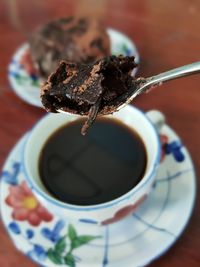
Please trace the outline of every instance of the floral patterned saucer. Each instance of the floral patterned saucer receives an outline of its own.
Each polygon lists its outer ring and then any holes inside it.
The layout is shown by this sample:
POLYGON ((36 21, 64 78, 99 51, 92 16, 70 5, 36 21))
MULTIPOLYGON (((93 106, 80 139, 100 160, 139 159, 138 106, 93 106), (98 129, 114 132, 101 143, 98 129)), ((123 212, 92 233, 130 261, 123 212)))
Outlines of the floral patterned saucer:
POLYGON ((28 133, 18 142, 9 155, 4 166, 1 177, 1 213, 3 222, 8 233, 13 242, 18 249, 41 266, 52 267, 60 266, 81 267, 111 267, 144 266, 160 256, 171 247, 186 227, 193 208, 195 197, 196 188, 194 168, 191 159, 187 150, 181 142, 179 138, 169 126, 166 125, 162 128, 160 137, 162 144, 162 158, 155 183, 152 192, 148 197, 139 207, 134 214, 116 223, 106 226, 99 227, 94 224, 77 222, 72 224, 71 222, 63 220, 43 207, 27 187, 21 161, 24 145, 28 136, 28 133))
MULTIPOLYGON (((12 88, 17 95, 26 102, 30 104, 35 106, 42 107, 42 105, 39 96, 39 87, 41 82, 31 67, 25 68, 23 57, 27 54, 29 47, 27 43, 25 43, 16 51, 14 55, 8 68, 8 77, 12 88)), ((113 29, 108 29, 108 33, 110 37, 111 43, 111 53, 115 55, 123 54, 127 56, 134 55, 136 63, 139 63, 139 55, 137 49, 135 45, 128 37, 121 33, 113 29)), ((134 69, 133 75, 136 73, 137 69, 134 69)), ((30 58, 25 59, 30 61, 30 58)))

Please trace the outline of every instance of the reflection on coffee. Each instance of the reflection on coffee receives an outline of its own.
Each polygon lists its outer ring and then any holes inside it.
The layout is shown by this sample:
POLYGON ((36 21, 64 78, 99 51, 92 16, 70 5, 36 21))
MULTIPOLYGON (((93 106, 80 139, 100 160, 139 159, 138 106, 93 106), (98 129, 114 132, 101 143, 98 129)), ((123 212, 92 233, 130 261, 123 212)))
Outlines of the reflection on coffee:
POLYGON ((40 176, 43 183, 47 190, 56 198, 67 203, 79 205, 87 205, 98 204, 110 201, 121 196, 135 187, 142 178, 146 168, 147 157, 145 147, 139 135, 130 128, 116 119, 103 118, 98 120, 85 137, 79 133, 84 119, 80 119, 67 124, 52 134, 45 144, 40 154, 39 167, 40 176))

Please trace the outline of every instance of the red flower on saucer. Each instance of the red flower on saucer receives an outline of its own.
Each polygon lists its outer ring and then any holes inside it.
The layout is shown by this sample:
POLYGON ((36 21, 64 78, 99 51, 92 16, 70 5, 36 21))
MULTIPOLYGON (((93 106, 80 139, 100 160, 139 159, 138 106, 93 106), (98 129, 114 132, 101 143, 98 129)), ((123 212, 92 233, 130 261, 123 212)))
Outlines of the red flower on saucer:
POLYGON ((12 207, 13 209, 12 215, 13 219, 20 221, 28 221, 31 225, 36 226, 38 226, 42 221, 49 222, 53 219, 53 216, 40 204, 31 191, 28 187, 25 181, 23 181, 20 185, 16 186, 10 186, 9 189, 9 194, 5 200, 6 204, 12 207))
POLYGON ((132 213, 134 213, 134 212, 142 202, 146 199, 147 195, 148 194, 144 194, 143 196, 139 198, 135 204, 129 205, 122 208, 116 212, 112 218, 107 219, 100 223, 103 225, 107 225, 118 221, 128 215, 132 213))
POLYGON ((30 50, 31 49, 27 48, 26 49, 21 57, 20 62, 20 63, 24 68, 30 75, 36 75, 37 73, 37 71, 34 65, 30 50))

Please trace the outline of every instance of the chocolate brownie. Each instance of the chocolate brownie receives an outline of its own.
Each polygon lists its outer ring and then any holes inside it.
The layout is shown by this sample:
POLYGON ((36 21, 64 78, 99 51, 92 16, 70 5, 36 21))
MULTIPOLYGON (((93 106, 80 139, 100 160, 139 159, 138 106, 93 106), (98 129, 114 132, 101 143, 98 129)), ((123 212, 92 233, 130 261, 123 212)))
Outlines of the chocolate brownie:
POLYGON ((110 55, 110 42, 109 37, 104 27, 100 23, 99 21, 93 19, 85 18, 68 17, 55 20, 41 27, 31 36, 30 40, 30 44, 31 54, 36 67, 41 77, 45 79, 55 70, 58 64, 62 60, 67 60, 72 62, 81 63, 87 63, 94 62, 99 59, 106 56, 110 55))
POLYGON ((97 115, 104 115, 114 113, 120 105, 125 102, 129 95, 133 92, 136 87, 136 79, 132 77, 130 73, 136 66, 134 61, 134 57, 110 56, 90 64, 80 64, 63 61, 60 64, 55 73, 51 74, 46 83, 41 88, 41 101, 46 110, 50 112, 57 112, 60 110, 76 114, 87 115, 88 118, 82 130, 82 134, 85 134, 88 128, 94 121, 97 115))

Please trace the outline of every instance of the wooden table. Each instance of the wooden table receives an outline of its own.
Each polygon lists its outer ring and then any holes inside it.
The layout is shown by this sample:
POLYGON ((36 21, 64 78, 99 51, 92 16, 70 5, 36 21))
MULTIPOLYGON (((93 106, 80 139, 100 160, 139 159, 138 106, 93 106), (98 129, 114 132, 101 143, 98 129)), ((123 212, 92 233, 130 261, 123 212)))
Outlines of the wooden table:
MULTIPOLYGON (((2 165, 13 146, 22 135, 33 126, 36 121, 44 115, 46 112, 25 103, 16 96, 11 89, 7 77, 7 69, 10 59, 17 47, 27 40, 27 36, 36 26, 53 18, 75 14, 85 14, 103 18, 105 25, 115 28, 123 32, 136 42, 141 57, 140 74, 144 76, 152 75, 172 68, 199 60, 200 50, 200 37, 199 33, 200 17, 200 1, 190 0, 178 0, 174 1, 158 0, 139 1, 127 0, 103 0, 99 1, 91 0, 80 1, 58 0, 36 0, 32 1, 20 0, 0 0, 0 119, 1 123, 0 138, 0 165, 2 165)), ((200 140, 200 76, 197 75, 165 84, 160 88, 145 96, 138 97, 133 104, 144 110, 159 109, 166 115, 168 122, 181 137, 191 154, 196 168, 197 182, 199 186, 200 160, 199 156, 200 140)), ((150 265, 155 267, 174 266, 178 267, 188 266, 195 267, 200 266, 200 198, 197 197, 195 208, 189 225, 184 233, 174 246, 163 256, 150 265)), ((15 266, 20 267, 30 267, 37 266, 15 249, 1 223, 0 226, 0 266, 5 267, 15 266)))

